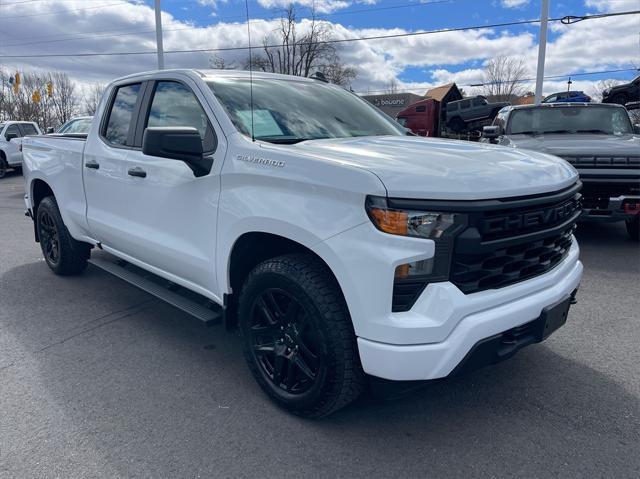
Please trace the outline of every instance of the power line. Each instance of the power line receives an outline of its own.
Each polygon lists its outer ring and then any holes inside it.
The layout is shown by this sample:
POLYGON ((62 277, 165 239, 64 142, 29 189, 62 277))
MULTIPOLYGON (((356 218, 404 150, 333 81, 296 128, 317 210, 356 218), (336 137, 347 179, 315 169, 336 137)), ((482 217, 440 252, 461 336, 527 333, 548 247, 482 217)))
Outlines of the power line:
MULTIPOLYGON (((67 34, 36 37, 30 37, 30 39, 37 38, 49 38, 62 36, 79 35, 84 35, 73 38, 67 38, 52 40, 44 40, 22 43, 17 43, 3 44, 1 48, 16 46, 24 46, 45 43, 75 41, 90 38, 100 38, 117 37, 131 35, 155 33, 155 30, 133 30, 127 29, 121 31, 127 33, 108 33, 104 35, 98 35, 95 33, 110 32, 115 32, 112 30, 105 30, 101 32, 80 32, 73 34, 67 34)), ((439 4, 451 3, 458 0, 434 0, 417 3, 413 1, 406 4, 342 11, 323 14, 315 14, 315 18, 321 18, 374 12, 408 8, 429 6, 439 4)), ((173 31, 194 30, 201 30, 209 28, 210 26, 205 27, 183 27, 171 29, 164 29, 165 32, 173 31)), ((225 20, 238 19, 245 18, 241 15, 230 15, 232 16, 217 17, 218 24, 225 20)), ((256 23, 260 21, 280 19, 280 16, 276 17, 255 18, 249 23, 256 23)), ((30 0, 33 1, 43 1, 41 0, 30 0)))
MULTIPOLYGON (((545 76, 544 79, 548 80, 571 77, 584 76, 589 76, 599 74, 604 74, 624 72, 640 71, 640 68, 626 68, 622 69, 618 69, 573 73, 558 75, 545 76)), ((512 83, 509 81, 496 81, 494 82, 468 84, 460 84, 461 87, 479 87, 489 85, 494 85, 508 83, 512 83)), ((384 92, 388 92, 390 90, 389 89, 365 90, 354 92, 360 94, 364 94, 384 92)), ((414 88, 396 89, 394 92, 424 91, 427 87, 414 88)), ((535 78, 526 78, 528 79, 515 80, 513 83, 520 83, 532 82, 536 80, 535 78)))
MULTIPOLYGON (((416 32, 410 32, 394 34, 328 40, 313 42, 299 42, 299 46, 326 44, 336 44, 387 39, 413 37, 433 34, 497 28, 538 23, 540 19, 524 20, 466 27, 450 28, 416 32)), ((95 52, 77 53, 42 54, 18 55, 0 55, 0 58, 43 58, 66 57, 123 56, 156 55, 156 50, 150 51, 126 52, 111 52, 99 53, 95 52)), ((194 53, 205 53, 249 50, 248 46, 242 47, 231 47, 175 50, 168 50, 163 53, 167 54, 194 53)), ((640 9, 635 11, 617 12, 580 16, 581 20, 586 20, 640 14, 640 9)), ((565 17, 549 18, 549 22, 561 22, 565 17)), ((283 45, 265 45, 261 48, 281 48, 283 45)))
MULTIPOLYGON (((498 23, 468 27, 447 28, 417 32, 398 33, 386 35, 375 35, 366 37, 346 38, 313 42, 300 42, 300 46, 359 42, 375 40, 384 40, 394 38, 402 38, 443 33, 460 32, 470 30, 480 30, 538 23, 540 19, 534 20, 524 20, 498 23)), ((0 55, 0 58, 48 58, 71 57, 98 57, 125 56, 156 55, 156 50, 140 52, 111 52, 99 53, 95 52, 79 53, 45 53, 26 55, 0 55)), ((221 48, 207 48, 176 50, 166 50, 164 54, 191 53, 207 53, 249 50, 249 47, 223 47, 221 48)), ((574 17, 584 20, 640 14, 640 9, 624 12, 604 13, 574 17)), ((549 22, 561 22, 565 17, 549 18, 549 22)), ((264 45, 263 48, 281 48, 283 45, 264 45)))

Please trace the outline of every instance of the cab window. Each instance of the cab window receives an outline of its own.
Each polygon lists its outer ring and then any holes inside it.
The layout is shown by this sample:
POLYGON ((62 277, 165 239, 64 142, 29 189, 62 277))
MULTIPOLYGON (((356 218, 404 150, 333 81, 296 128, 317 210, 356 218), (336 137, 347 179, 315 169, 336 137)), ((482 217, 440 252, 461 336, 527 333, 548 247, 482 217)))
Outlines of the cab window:
POLYGON ((20 128, 25 136, 30 135, 38 135, 39 133, 34 125, 29 123, 25 123, 20 125, 20 128))
POLYGON ((20 137, 22 136, 19 129, 17 124, 13 124, 8 126, 6 131, 5 134, 5 139, 8 141, 12 136, 13 134, 13 137, 20 137))
POLYGON ((193 92, 187 87, 181 83, 173 81, 159 81, 156 86, 147 121, 146 127, 193 127, 197 129, 203 142, 203 151, 207 154, 212 154, 216 147, 216 136, 205 112, 193 92))
POLYGON ((142 84, 138 83, 136 84, 122 86, 118 88, 112 104, 104 133, 105 139, 110 143, 123 146, 133 146, 128 144, 128 138, 134 110, 142 84))

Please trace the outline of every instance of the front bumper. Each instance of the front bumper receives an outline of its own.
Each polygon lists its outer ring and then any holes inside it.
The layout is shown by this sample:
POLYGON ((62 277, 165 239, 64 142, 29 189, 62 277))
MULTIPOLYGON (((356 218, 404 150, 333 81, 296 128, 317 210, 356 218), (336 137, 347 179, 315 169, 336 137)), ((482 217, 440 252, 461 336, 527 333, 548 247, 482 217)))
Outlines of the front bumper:
POLYGON ((622 195, 609 198, 606 208, 584 208, 579 221, 602 222, 612 222, 630 219, 640 213, 640 196, 632 196, 622 195))
POLYGON ((394 269, 397 264, 433 256, 433 242, 424 240, 372 233, 370 225, 362 225, 325 242, 327 257, 335 256, 337 260, 329 263, 341 286, 351 314, 357 339, 361 361, 365 372, 373 376, 391 380, 424 380, 444 377, 450 375, 478 342, 535 320, 545 308, 572 294, 578 287, 581 279, 583 267, 579 260, 579 248, 575 240, 565 258, 548 272, 527 280, 500 288, 465 294, 450 282, 429 283, 409 312, 391 313, 391 287, 394 269))

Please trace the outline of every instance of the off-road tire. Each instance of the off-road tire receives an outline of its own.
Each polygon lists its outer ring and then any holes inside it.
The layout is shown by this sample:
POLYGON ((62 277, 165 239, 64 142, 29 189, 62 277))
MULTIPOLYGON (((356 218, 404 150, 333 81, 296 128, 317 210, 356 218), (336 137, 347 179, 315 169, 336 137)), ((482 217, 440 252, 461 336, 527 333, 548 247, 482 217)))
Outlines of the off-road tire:
POLYGON ((3 178, 6 174, 7 171, 9 167, 3 153, 0 152, 0 178, 3 178))
POLYGON ((625 105, 628 102, 627 95, 623 93, 617 93, 619 94, 615 94, 611 99, 611 102, 615 104, 625 105))
POLYGON ((448 128, 455 133, 463 133, 466 128, 466 124, 462 118, 458 117, 453 117, 447 124, 448 128))
MULTIPOLYGON (((245 280, 239 300, 239 324, 243 339, 244 353, 251 372, 262 389, 277 405, 290 412, 303 417, 318 417, 325 416, 345 406, 355 400, 365 388, 365 376, 360 362, 355 335, 346 303, 335 278, 321 261, 309 254, 290 254, 267 260, 257 266, 245 280), (298 304, 306 326, 316 337, 316 351, 321 365, 308 390, 298 394, 288 392, 279 380, 277 385, 264 366, 255 350, 252 326, 255 330, 255 308, 260 308, 259 298, 273 290, 290 295, 298 304)), ((292 367, 289 362, 287 368, 292 367)))
POLYGON ((626 227, 629 237, 636 242, 640 241, 640 214, 636 214, 632 219, 626 221, 626 227))
POLYGON ((80 274, 87 266, 87 262, 90 256, 90 245, 76 240, 72 238, 62 219, 56 200, 53 196, 47 196, 39 204, 36 211, 36 226, 43 255, 48 266, 55 274, 66 276, 80 274), (51 235, 55 235, 55 243, 56 256, 51 254, 52 245, 47 238, 51 235))

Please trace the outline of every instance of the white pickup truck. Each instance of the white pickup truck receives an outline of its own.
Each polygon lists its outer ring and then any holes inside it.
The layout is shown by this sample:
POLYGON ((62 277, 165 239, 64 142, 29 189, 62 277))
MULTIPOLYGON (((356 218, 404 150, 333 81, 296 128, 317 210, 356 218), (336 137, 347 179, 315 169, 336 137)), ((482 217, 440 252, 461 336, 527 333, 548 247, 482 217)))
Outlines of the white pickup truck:
POLYGON ((48 266, 58 275, 78 274, 91 262, 208 322, 224 321, 227 327, 240 329, 249 368, 262 388, 279 406, 302 416, 324 416, 353 401, 365 387, 367 376, 396 380, 425 380, 445 377, 508 358, 523 346, 542 341, 565 322, 581 278, 582 266, 573 232, 581 211, 578 174, 568 163, 550 155, 495 146, 407 136, 405 130, 352 93, 318 80, 268 74, 227 71, 166 70, 124 77, 109 85, 86 139, 50 136, 29 138, 24 143, 25 203, 48 266))
POLYGON ((0 122, 0 178, 4 177, 8 168, 21 168, 22 164, 22 149, 21 142, 23 137, 27 135, 41 135, 40 129, 36 123, 23 121, 8 121, 6 122, 0 122))

